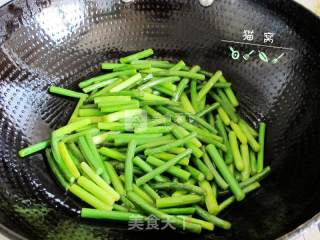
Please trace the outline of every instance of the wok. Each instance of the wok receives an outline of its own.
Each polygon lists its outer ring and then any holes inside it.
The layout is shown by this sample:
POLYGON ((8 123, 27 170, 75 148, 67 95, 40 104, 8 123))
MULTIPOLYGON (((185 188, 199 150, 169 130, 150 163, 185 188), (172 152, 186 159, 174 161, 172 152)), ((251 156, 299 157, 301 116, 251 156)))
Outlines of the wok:
POLYGON ((63 0, 15 0, 0 9, 1 26, 0 77, 0 217, 3 227, 15 233, 13 238, 44 239, 142 239, 224 239, 267 240, 277 238, 291 231, 319 212, 320 187, 320 123, 320 67, 320 36, 319 19, 292 1, 284 0, 217 0, 210 6, 205 8, 195 0, 138 0, 128 3, 112 0, 105 1, 63 0), (232 231, 218 231, 199 236, 170 231, 152 231, 148 232, 128 231, 126 225, 79 219, 78 212, 83 203, 67 195, 56 185, 41 153, 23 160, 17 157, 17 152, 20 148, 47 138, 51 130, 65 124, 76 102, 49 95, 47 89, 51 84, 76 89, 78 82, 99 73, 99 63, 106 60, 115 60, 121 56, 146 48, 154 48, 156 57, 173 60, 184 59, 189 65, 198 64, 210 71, 222 70, 227 79, 231 81, 241 103, 240 114, 256 126, 259 119, 267 122, 266 164, 270 164, 273 170, 271 176, 263 182, 263 187, 244 201, 236 204, 221 216, 233 222, 232 231), (240 59, 232 59, 230 47, 240 52, 240 59), (253 41, 244 36, 244 30, 254 30, 253 41), (272 41, 264 42, 265 34, 274 33, 272 41), (248 60, 243 59, 243 54, 255 50, 248 60), (271 60, 283 54, 276 65, 271 60), (265 52, 268 61, 262 56, 257 51, 265 52))

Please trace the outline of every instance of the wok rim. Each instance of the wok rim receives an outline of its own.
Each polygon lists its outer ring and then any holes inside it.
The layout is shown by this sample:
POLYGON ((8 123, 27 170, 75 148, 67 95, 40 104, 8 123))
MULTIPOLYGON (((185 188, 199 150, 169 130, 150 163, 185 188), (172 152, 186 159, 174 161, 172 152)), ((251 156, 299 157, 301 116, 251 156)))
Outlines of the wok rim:
MULTIPOLYGON (((304 239, 305 234, 312 231, 314 229, 312 228, 317 228, 320 236, 320 210, 316 215, 302 224, 291 231, 280 237, 274 240, 291 240, 304 239)), ((0 223, 0 234, 5 237, 11 240, 25 240, 29 239, 20 234, 14 231, 13 231, 7 227, 2 223, 0 223)), ((309 9, 305 6, 295 0, 293 0, 288 4, 291 4, 297 8, 305 14, 308 14, 314 21, 318 21, 319 25, 320 23, 320 16, 319 16, 314 12, 309 9)), ((15 1, 13 0, 4 0, 4 2, 0 2, 0 9, 4 8, 5 7, 11 3, 15 1)), ((285 2, 287 0, 281 0, 281 2, 285 2)), ((0 42, 0 47, 2 44, 2 42, 0 42)))

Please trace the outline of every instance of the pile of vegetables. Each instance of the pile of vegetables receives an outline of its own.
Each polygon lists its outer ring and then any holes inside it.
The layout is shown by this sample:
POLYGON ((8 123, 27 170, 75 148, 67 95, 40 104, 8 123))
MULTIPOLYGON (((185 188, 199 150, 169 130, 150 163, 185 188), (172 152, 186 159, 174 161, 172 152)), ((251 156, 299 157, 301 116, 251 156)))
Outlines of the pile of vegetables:
POLYGON ((219 70, 215 74, 202 70, 200 66, 187 66, 184 61, 173 63, 168 61, 147 59, 154 54, 152 49, 148 49, 122 58, 116 63, 102 63, 101 68, 106 73, 78 83, 82 93, 54 86, 50 87, 50 93, 78 99, 78 102, 67 124, 51 133, 51 138, 30 146, 19 151, 20 158, 44 150, 49 167, 59 184, 68 192, 79 198, 89 206, 81 209, 81 216, 85 218, 105 219, 117 221, 129 221, 133 219, 143 221, 151 214, 162 220, 168 221, 177 228, 200 234, 202 229, 212 231, 215 226, 225 229, 230 229, 231 223, 218 217, 220 213, 234 202, 243 200, 247 194, 260 187, 260 181, 270 173, 270 167, 264 167, 264 146, 266 123, 260 122, 257 131, 238 115, 236 109, 239 104, 230 84, 219 70))

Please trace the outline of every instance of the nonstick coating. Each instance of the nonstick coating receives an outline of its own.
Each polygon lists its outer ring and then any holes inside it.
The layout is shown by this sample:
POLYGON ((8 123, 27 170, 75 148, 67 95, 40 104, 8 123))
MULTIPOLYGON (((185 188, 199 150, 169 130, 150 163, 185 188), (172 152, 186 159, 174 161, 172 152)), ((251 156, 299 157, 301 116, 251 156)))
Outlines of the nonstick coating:
POLYGON ((320 148, 320 115, 319 20, 299 6, 289 0, 216 0, 211 7, 204 8, 195 0, 141 0, 125 4, 118 1, 92 1, 76 0, 50 1, 40 0, 32 1, 18 0, 0 9, 0 24, 2 42, 0 52, 0 190, 1 222, 11 230, 30 239, 143 239, 225 239, 253 240, 258 239, 274 239, 290 231, 319 212, 320 192, 319 160, 320 148), (113 60, 119 57, 146 48, 154 48, 156 57, 175 60, 184 59, 189 65, 198 64, 211 71, 221 69, 232 83, 241 102, 241 114, 256 125, 259 120, 266 120, 268 128, 267 133, 266 161, 273 169, 271 176, 263 182, 263 187, 243 202, 235 205, 222 216, 233 222, 232 231, 217 230, 214 234, 205 233, 201 236, 166 231, 142 232, 127 231, 127 226, 106 222, 85 221, 76 216, 81 203, 65 194, 55 183, 41 154, 24 159, 18 159, 17 152, 20 148, 47 138, 51 130, 65 124, 76 104, 72 100, 50 95, 47 90, 51 84, 76 89, 77 83, 93 73, 98 73, 99 63, 105 60, 113 60), (242 51, 261 50, 272 56, 286 53, 278 64, 267 64, 255 57, 247 61, 241 60, 235 61, 230 58, 229 44, 220 40, 242 40, 243 29, 254 29, 256 38, 255 42, 263 43, 263 32, 275 31, 274 45, 284 46, 295 50, 274 49, 241 45, 232 45, 242 51))

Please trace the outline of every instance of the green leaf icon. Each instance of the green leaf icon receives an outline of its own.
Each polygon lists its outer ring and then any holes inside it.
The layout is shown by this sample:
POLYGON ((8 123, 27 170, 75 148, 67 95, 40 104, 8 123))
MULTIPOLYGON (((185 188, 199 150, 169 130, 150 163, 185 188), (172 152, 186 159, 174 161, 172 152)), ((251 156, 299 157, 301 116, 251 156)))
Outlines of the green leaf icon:
POLYGON ((268 55, 267 57, 266 53, 259 51, 259 58, 263 61, 267 63, 269 62, 268 55))

